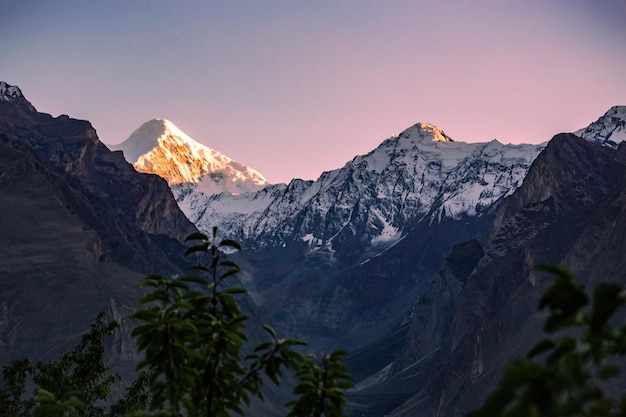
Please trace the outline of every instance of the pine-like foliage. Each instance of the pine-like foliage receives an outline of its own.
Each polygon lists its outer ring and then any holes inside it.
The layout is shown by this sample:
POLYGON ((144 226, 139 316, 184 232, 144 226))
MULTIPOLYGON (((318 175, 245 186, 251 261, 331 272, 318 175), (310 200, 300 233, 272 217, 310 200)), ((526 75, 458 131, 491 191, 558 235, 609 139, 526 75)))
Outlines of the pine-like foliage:
POLYGON ((142 285, 149 291, 139 301, 139 308, 130 316, 139 323, 132 333, 143 359, 138 365, 139 377, 128 389, 125 396, 107 409, 104 404, 110 401, 111 387, 120 377, 110 373, 104 362, 104 339, 115 329, 116 323, 107 323, 102 313, 75 349, 65 354, 57 362, 32 364, 27 360, 16 361, 4 370, 4 386, 0 391, 1 417, 138 417, 143 416, 166 417, 226 417, 235 412, 243 415, 252 398, 264 399, 262 391, 263 381, 268 380, 279 386, 287 370, 301 379, 294 391, 296 400, 286 405, 291 408, 290 416, 342 416, 346 400, 344 389, 350 387, 348 374, 341 360, 345 353, 340 350, 324 356, 318 365, 313 356, 301 354, 297 348, 306 344, 300 340, 279 338, 271 327, 263 326, 269 339, 245 353, 249 344, 245 326, 248 320, 235 298, 246 290, 229 282, 239 271, 239 266, 224 257, 223 249, 240 250, 239 243, 227 239, 217 242, 217 228, 210 237, 197 232, 186 240, 197 242, 185 252, 209 263, 192 265, 193 275, 168 278, 158 275, 147 276, 142 285), (26 386, 33 382, 37 387, 34 395, 27 395, 26 386))

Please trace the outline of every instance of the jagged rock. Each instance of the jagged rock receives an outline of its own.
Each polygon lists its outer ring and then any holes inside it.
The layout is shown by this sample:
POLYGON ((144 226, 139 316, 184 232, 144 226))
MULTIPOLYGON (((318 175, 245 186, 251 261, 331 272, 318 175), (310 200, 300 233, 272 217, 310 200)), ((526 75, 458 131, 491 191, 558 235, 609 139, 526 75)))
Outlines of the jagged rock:
POLYGON ((576 135, 589 141, 614 148, 617 148, 620 143, 626 141, 626 106, 613 106, 602 116, 596 121, 592 123, 588 126, 575 132, 576 135))
MULTIPOLYGON (((389 401, 384 412, 391 416, 427 415, 450 416, 464 415, 483 401, 497 382, 504 366, 512 357, 524 354, 541 337, 543 316, 536 313, 537 299, 550 282, 550 275, 533 270, 538 263, 561 263, 567 266, 590 288, 602 280, 626 283, 626 263, 623 256, 626 239, 626 147, 622 146, 616 150, 590 143, 573 135, 562 134, 555 137, 533 163, 523 184, 500 205, 489 231, 479 239, 457 247, 451 252, 430 288, 416 305, 406 340, 384 381, 359 393, 358 401, 372 393, 384 393, 401 400, 399 405, 389 401), (407 385, 413 393, 406 399, 407 385)), ((626 382, 623 378, 614 388, 624 390, 626 382)))
MULTIPOLYGON (((98 139, 95 131, 89 123, 64 116, 54 117, 36 111, 16 87, 0 82, 0 153, 0 251, 3 255, 0 261, 0 365, 8 365, 12 359, 27 357, 32 360, 51 359, 72 348, 100 311, 108 311, 118 320, 134 307, 140 295, 139 284, 146 274, 159 272, 165 274, 181 273, 188 263, 183 258, 182 239, 196 229, 180 211, 165 181, 157 176, 137 173, 123 158, 121 152, 111 153, 98 139)), ((127 324, 123 323, 115 357, 131 361, 127 324)), ((134 363, 115 361, 113 368, 129 378, 134 372, 134 363)))
MULTIPOLYGON (((180 206, 194 224, 207 233, 216 225, 224 235, 241 241, 246 249, 239 259, 248 273, 245 283, 255 300, 266 309, 280 330, 324 346, 340 337, 344 346, 357 347, 383 336, 403 321, 415 298, 422 292, 452 246, 485 231, 496 204, 520 185, 529 166, 544 145, 504 145, 497 141, 470 144, 454 141, 435 125, 419 123, 388 139, 367 155, 357 156, 340 169, 323 173, 317 181, 295 179, 288 184, 268 185, 255 192, 240 192, 221 188, 214 192, 195 183, 202 175, 209 176, 213 158, 208 150, 204 156, 188 150, 202 147, 165 121, 154 120, 144 125, 119 147, 139 170, 157 168, 169 182, 180 206), (210 168, 192 170, 195 174, 182 178, 180 166, 202 166, 210 168)), ((218 175, 224 169, 216 167, 218 175)))

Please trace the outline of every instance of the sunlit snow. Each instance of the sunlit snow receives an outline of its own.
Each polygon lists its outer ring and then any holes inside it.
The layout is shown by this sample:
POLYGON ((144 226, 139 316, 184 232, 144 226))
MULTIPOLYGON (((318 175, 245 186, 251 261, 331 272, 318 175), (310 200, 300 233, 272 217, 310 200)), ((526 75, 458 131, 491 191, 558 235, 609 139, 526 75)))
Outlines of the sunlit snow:
MULTIPOLYGON (((421 220, 437 223, 445 218, 460 219, 464 216, 480 216, 520 186, 531 164, 546 144, 504 144, 496 139, 481 143, 454 141, 435 125, 418 123, 384 141, 375 149, 364 155, 357 156, 341 168, 322 173, 317 181, 292 180, 289 184, 268 185, 261 174, 195 142, 168 121, 154 119, 138 129, 123 145, 127 158, 136 155, 139 168, 155 171, 160 168, 168 180, 182 210, 200 230, 209 231, 216 225, 227 236, 256 245, 285 246, 297 241, 306 243, 311 253, 326 254, 332 258, 334 240, 341 234, 359 233, 358 239, 367 239, 374 253, 380 253, 403 239, 407 232, 403 227, 421 220)), ((626 139, 626 128, 621 124, 626 118, 626 106, 616 106, 592 125, 576 133, 589 140, 613 146, 626 139)))
POLYGON ((197 190, 207 195, 218 194, 224 192, 235 194, 241 194, 256 191, 269 184, 266 179, 258 172, 222 154, 195 141, 179 129, 170 121, 163 119, 154 119, 145 123, 132 133, 128 139, 119 145, 111 145, 112 149, 122 150, 126 159, 133 164, 139 172, 154 173, 166 179, 170 185, 185 184, 194 184, 197 190))
POLYGON ((342 168, 323 173, 316 182, 295 180, 288 184, 269 186, 259 191, 238 196, 227 193, 211 196, 193 197, 194 203, 185 203, 192 195, 186 195, 180 200, 185 211, 199 228, 208 230, 216 224, 231 235, 256 242, 272 240, 277 244, 295 239, 309 243, 311 250, 332 251, 333 240, 348 227, 352 229, 359 210, 367 210, 369 243, 373 246, 389 247, 401 239, 406 231, 402 229, 408 219, 419 220, 430 213, 432 221, 438 221, 445 217, 476 216, 519 186, 531 163, 545 145, 505 145, 496 140, 485 143, 469 143, 452 141, 441 129, 429 124, 419 123, 401 133, 382 142, 380 146, 367 154, 356 157, 342 168))

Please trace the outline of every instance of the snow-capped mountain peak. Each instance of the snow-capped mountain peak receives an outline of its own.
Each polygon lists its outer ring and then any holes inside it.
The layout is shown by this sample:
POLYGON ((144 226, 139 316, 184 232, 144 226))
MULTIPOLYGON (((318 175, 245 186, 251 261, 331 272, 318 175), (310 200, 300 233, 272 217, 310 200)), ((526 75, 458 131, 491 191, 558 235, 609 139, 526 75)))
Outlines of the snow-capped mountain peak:
POLYGON ((114 145, 117 149, 122 150, 126 159, 132 163, 138 160, 142 155, 146 154, 154 148, 158 146, 161 139, 166 139, 169 133, 180 138, 189 138, 172 123, 168 120, 164 119, 153 119, 141 125, 138 129, 137 129, 122 143, 118 145, 114 145))
POLYGON ((483 143, 455 142, 440 129, 428 123, 417 123, 396 136, 387 139, 369 153, 355 157, 342 168, 322 173, 317 181, 292 180, 291 184, 270 186, 258 192, 239 196, 219 195, 205 197, 188 193, 178 202, 191 221, 201 230, 208 230, 216 224, 222 231, 247 245, 265 247, 306 242, 311 253, 327 254, 333 259, 335 251, 357 247, 364 253, 376 252, 392 246, 420 222, 439 223, 447 219, 458 221, 465 218, 475 218, 491 211, 494 205, 520 185, 531 163, 545 145, 505 145, 495 140, 483 143))
POLYGON ((591 142, 597 143, 615 148, 622 142, 626 142, 626 105, 612 106, 607 112, 596 121, 592 123, 588 126, 575 132, 576 135, 585 139, 591 142))
POLYGON ((21 89, 17 86, 8 84, 4 81, 0 81, 0 101, 11 102, 17 102, 23 105, 27 110, 32 112, 37 111, 28 100, 23 96, 21 89))
POLYGON ((420 122, 405 130, 397 136, 401 138, 413 138, 420 143, 437 142, 454 142, 451 138, 445 134, 443 130, 433 124, 420 122))
POLYGON ((21 91, 18 86, 14 86, 10 85, 3 81, 0 81, 0 100, 5 101, 12 101, 16 99, 23 99, 24 97, 21 91))
POLYGON ((170 186, 191 187, 208 195, 218 194, 222 192, 228 192, 234 194, 240 194, 259 190, 270 183, 257 171, 233 160, 219 152, 197 142, 174 125, 171 121, 164 119, 154 119, 145 123, 133 132, 128 139, 118 145, 109 146, 113 150, 122 150, 127 161, 133 164, 137 171, 156 174, 167 180, 170 186))

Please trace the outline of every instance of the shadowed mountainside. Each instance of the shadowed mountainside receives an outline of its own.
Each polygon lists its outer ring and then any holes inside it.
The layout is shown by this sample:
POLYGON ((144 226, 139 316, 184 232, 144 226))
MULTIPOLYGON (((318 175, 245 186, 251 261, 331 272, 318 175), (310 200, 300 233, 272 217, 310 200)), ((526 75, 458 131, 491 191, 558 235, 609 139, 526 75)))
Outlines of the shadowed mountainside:
POLYGON ((89 123, 64 116, 54 117, 36 111, 16 87, 8 86, 12 94, 0 100, 0 227, 2 234, 0 241, 0 338, 0 364, 5 365, 15 358, 50 359, 71 348, 100 311, 107 311, 110 316, 122 321, 122 328, 117 332, 111 358, 117 370, 127 375, 135 368, 123 362, 135 360, 125 315, 135 306, 140 294, 139 285, 144 275, 158 272, 164 274, 180 273, 187 264, 183 257, 184 247, 180 241, 195 229, 179 209, 165 181, 154 175, 139 174, 123 158, 121 152, 110 152, 98 139, 95 131, 89 123))
MULTIPOLYGON (((626 284, 626 262, 623 255, 626 242, 626 147, 622 146, 616 150, 590 143, 571 134, 562 134, 554 137, 532 165, 521 187, 500 205, 489 231, 482 237, 457 246, 447 258, 429 289, 415 306, 406 339, 395 358, 378 376, 378 382, 369 386, 365 384, 352 396, 353 402, 367 406, 356 409, 354 415, 412 416, 416 415, 461 416, 479 405, 496 385, 504 366, 512 357, 525 354, 541 337, 544 315, 537 312, 538 299, 551 280, 551 276, 534 270, 535 265, 543 263, 566 264, 589 289, 604 279, 626 284)), ((617 390, 626 387, 623 380, 617 383, 617 390)))

